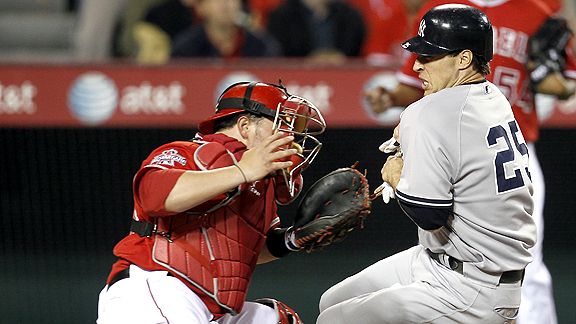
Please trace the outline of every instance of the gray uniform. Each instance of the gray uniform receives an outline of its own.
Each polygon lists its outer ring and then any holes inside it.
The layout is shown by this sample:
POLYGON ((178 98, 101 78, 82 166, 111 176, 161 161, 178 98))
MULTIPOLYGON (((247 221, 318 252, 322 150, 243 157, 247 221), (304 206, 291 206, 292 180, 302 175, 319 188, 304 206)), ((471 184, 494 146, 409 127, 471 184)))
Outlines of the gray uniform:
POLYGON ((402 205, 429 210, 452 208, 453 212, 445 226, 429 231, 419 228, 419 245, 380 261, 329 289, 321 298, 319 323, 507 323, 516 316, 520 300, 521 281, 508 280, 508 275, 518 273, 532 260, 528 248, 535 244, 536 230, 532 217, 532 187, 528 170, 528 151, 509 104, 501 92, 490 81, 448 88, 427 96, 409 106, 402 115, 400 125, 400 141, 404 157, 404 166, 395 195, 402 205))

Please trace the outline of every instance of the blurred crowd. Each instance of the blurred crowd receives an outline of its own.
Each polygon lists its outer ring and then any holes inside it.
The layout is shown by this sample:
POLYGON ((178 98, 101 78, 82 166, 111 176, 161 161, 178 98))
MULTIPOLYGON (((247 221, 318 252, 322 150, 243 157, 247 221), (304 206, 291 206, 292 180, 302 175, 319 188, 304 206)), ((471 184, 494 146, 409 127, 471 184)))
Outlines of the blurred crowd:
MULTIPOLYGON (((404 53, 399 45, 411 30, 418 11, 427 0, 43 0, 43 2, 66 3, 55 6, 67 6, 69 13, 74 16, 74 22, 64 26, 72 26, 70 33, 70 58, 76 61, 99 62, 114 59, 123 59, 143 64, 163 64, 177 58, 220 58, 228 60, 244 57, 304 57, 322 64, 340 64, 348 58, 363 58, 374 65, 381 65, 402 60, 404 53)), ((546 0, 551 7, 570 21, 574 30, 576 8, 573 0, 546 0)), ((16 16, 6 20, 8 14, 3 6, 0 15, 0 27, 13 24, 21 19, 16 16)), ((43 30, 28 32, 34 44, 48 42, 49 38, 42 36, 43 30)), ((5 0, 14 7, 20 7, 38 0, 5 0)), ((3 43, 0 47, 6 47, 6 40, 0 36, 3 43)), ((33 20, 38 21, 36 9, 33 20)))
POLYGON ((200 0, 82 0, 78 9, 82 17, 77 35, 79 59, 94 60, 112 58, 127 58, 142 64, 163 64, 175 58, 204 57, 231 59, 243 57, 305 57, 322 64, 340 64, 350 57, 363 57, 376 64, 398 59, 402 54, 400 44, 406 37, 413 17, 426 0, 200 0), (98 46, 94 40, 103 44, 98 46))

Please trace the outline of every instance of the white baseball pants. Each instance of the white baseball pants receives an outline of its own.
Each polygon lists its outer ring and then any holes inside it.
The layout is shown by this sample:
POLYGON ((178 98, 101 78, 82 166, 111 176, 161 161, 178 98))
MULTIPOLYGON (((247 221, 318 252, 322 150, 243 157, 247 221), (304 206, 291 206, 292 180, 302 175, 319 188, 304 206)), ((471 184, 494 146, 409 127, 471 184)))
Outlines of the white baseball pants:
POLYGON ((225 315, 217 321, 211 321, 212 315, 200 298, 177 278, 167 275, 167 271, 146 271, 134 265, 130 265, 130 278, 120 280, 108 289, 107 284, 102 290, 99 296, 97 324, 125 324, 129 323, 150 324, 247 324, 251 323, 258 324, 276 324, 279 320, 276 311, 269 307, 258 303, 246 302, 242 311, 236 316, 225 315))

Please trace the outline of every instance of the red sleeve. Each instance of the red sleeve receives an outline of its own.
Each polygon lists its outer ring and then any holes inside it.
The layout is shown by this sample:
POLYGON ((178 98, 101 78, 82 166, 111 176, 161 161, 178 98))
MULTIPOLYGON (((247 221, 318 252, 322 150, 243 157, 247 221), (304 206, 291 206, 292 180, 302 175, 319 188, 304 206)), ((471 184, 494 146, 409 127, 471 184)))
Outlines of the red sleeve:
POLYGON ((144 174, 140 179, 137 192, 135 194, 142 208, 145 213, 154 216, 161 216, 173 214, 166 211, 164 205, 165 201, 179 178, 185 171, 180 169, 169 169, 165 170, 161 169, 152 169, 144 174))
POLYGON ((133 188, 135 207, 138 213, 139 217, 160 216, 173 215, 164 209, 164 203, 179 177, 187 170, 196 170, 193 157, 194 151, 199 145, 191 142, 172 142, 159 147, 150 154, 143 162, 140 169, 135 175, 133 183, 133 188))
POLYGON ((571 79, 576 79, 576 57, 573 49, 574 39, 571 39, 571 40, 566 48, 567 59, 566 63, 566 67, 564 72, 565 76, 571 79))
POLYGON ((560 12, 560 11, 562 8, 562 1, 560 0, 543 0, 544 3, 548 6, 550 10, 554 13, 560 12))
MULTIPOLYGON (((418 75, 412 69, 413 66, 416 59, 416 55, 409 52, 405 59, 401 68, 397 74, 398 81, 406 85, 421 89, 421 82, 418 78, 418 75)), ((412 32, 408 33, 406 40, 414 37, 417 33, 419 28, 420 22, 425 13, 436 5, 439 5, 438 1, 430 1, 421 6, 419 11, 414 17, 410 31, 412 32)))
POLYGON ((405 6, 401 1, 393 0, 381 0, 377 1, 371 0, 353 0, 348 1, 361 12, 367 26, 368 34, 363 49, 363 55, 383 54, 395 56, 401 56, 403 49, 399 46, 405 40, 407 32, 408 14, 405 6))

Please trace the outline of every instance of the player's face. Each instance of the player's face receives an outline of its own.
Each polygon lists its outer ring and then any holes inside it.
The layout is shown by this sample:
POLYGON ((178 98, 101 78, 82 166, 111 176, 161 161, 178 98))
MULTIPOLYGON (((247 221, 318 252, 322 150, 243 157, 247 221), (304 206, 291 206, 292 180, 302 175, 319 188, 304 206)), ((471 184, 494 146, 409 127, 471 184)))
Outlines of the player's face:
POLYGON ((249 130, 246 145, 248 149, 252 148, 262 142, 266 138, 273 134, 273 121, 267 118, 261 117, 263 118, 250 119, 249 130))
POLYGON ((431 57, 418 56, 413 66, 413 70, 418 73, 418 75, 422 82, 422 87, 424 91, 424 95, 428 95, 453 86, 456 84, 459 76, 459 71, 457 65, 458 56, 448 55, 431 57))

